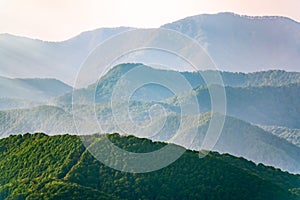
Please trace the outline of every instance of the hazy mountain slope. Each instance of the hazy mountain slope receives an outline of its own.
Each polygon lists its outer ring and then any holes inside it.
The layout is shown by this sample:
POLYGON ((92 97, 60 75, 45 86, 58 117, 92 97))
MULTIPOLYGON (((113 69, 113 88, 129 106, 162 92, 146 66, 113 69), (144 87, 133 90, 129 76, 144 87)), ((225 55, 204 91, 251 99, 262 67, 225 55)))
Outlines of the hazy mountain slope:
POLYGON ((5 137, 11 134, 17 134, 29 132, 34 132, 43 131, 50 134, 55 132, 58 133, 76 133, 73 121, 73 116, 69 113, 66 112, 62 109, 57 107, 49 106, 39 106, 41 107, 36 107, 28 109, 23 109, 4 111, 0 111, 0 130, 1 134, 0 137, 5 137))
POLYGON ((293 129, 285 127, 271 126, 262 126, 262 128, 271 133, 275 135, 280 137, 281 138, 285 139, 290 142, 300 147, 300 129, 293 129))
POLYGON ((42 102, 30 100, 19 99, 5 98, 0 98, 0 110, 4 110, 19 109, 28 108, 37 106, 45 104, 45 102, 42 102))
POLYGON ((226 92, 228 105, 228 114, 236 117, 256 124, 285 126, 293 128, 299 128, 300 124, 300 100, 299 96, 300 92, 300 84, 293 84, 295 85, 290 85, 278 87, 269 87, 269 86, 257 88, 226 88, 226 92))
MULTIPOLYGON (((78 137, 65 135, 50 137, 42 134, 28 135, 21 136, 13 136, 0 140, 0 144, 2 155, 0 177, 1 182, 0 193, 0 198, 44 199, 42 198, 55 199, 65 198, 72 199, 110 199, 114 198, 121 199, 130 199, 134 198, 147 199, 197 198, 218 199, 281 199, 296 199, 300 197, 289 191, 296 191, 300 186, 300 177, 286 173, 261 165, 257 166, 249 161, 227 155, 220 155, 216 153, 212 153, 200 160, 197 152, 188 151, 179 159, 168 167, 154 172, 143 174, 133 174, 116 171, 103 165, 89 154, 84 148, 78 137)), ((110 140, 121 148, 134 152, 147 152, 155 150, 166 144, 160 143, 153 143, 149 140, 132 137, 121 137, 115 134, 109 136, 110 140)))
MULTIPOLYGON (((172 29, 188 35, 200 42, 206 48, 217 65, 221 70, 228 71, 239 71, 243 72, 273 69, 283 69, 289 71, 299 71, 300 55, 300 24, 288 18, 278 17, 253 17, 241 16, 230 13, 221 13, 212 15, 200 15, 187 18, 163 26, 161 27, 172 29)), ((47 77, 56 78, 69 84, 73 84, 80 66, 89 53, 98 45, 106 39, 123 31, 130 30, 131 28, 122 27, 118 28, 103 28, 83 33, 69 40, 58 42, 48 42, 5 34, 0 34, 0 61, 1 75, 9 77, 38 77, 42 78, 47 77)))
POLYGON ((31 79, 13 79, 2 77, 0 77, 0 98, 9 98, 29 100, 35 101, 44 100, 57 96, 64 94, 64 93, 72 91, 72 87, 58 80, 54 79, 37 79, 39 78, 31 79))
MULTIPOLYGON (((266 165, 274 166, 283 170, 295 173, 300 173, 300 148, 293 144, 266 131, 259 127, 235 118, 227 116, 225 122, 222 132, 220 133, 220 137, 216 138, 216 144, 213 148, 214 151, 232 154, 230 155, 240 156, 257 163, 263 163, 266 165)), ((190 122, 185 126, 181 124, 180 116, 169 117, 164 125, 163 129, 156 135, 149 138, 158 141, 171 141, 188 149, 201 150, 205 135, 206 135, 210 121, 210 114, 208 113, 203 115, 190 117, 190 122), (194 139, 191 130, 198 130, 197 134, 194 139), (177 132, 179 127, 184 130, 177 132), (176 139, 171 138, 176 135, 176 139), (198 124, 194 122, 198 120, 198 124)), ((158 123, 162 119, 157 119, 157 121, 154 120, 154 124, 158 123)))
MULTIPOLYGON (((174 115, 177 111, 176 107, 164 105, 169 115, 162 129, 159 128, 162 120, 161 116, 149 115, 148 110, 155 104, 138 102, 132 102, 129 108, 132 112, 131 119, 124 119, 124 121, 118 121, 118 126, 115 122, 109 104, 105 105, 87 106, 82 106, 75 110, 75 116, 79 119, 77 125, 81 127, 80 130, 86 130, 86 133, 91 134, 103 130, 104 133, 111 132, 118 132, 126 130, 133 130, 130 123, 141 124, 151 124, 152 129, 147 129, 142 133, 136 133, 136 136, 148 137, 156 141, 171 141, 186 148, 198 150, 201 149, 201 145, 210 120, 210 114, 200 115, 198 119, 190 115, 189 123, 181 127, 182 132, 177 132, 181 122, 180 115, 174 115), (192 128, 198 130, 197 135, 194 139, 192 134, 188 134, 192 128), (101 125, 101 129, 94 123, 95 111, 98 121, 101 125), (160 130, 154 137, 152 130, 160 130), (177 133, 177 139, 169 140, 177 133), (127 120, 135 120, 130 122, 127 120), (194 143, 189 142, 194 140, 194 143), (122 127, 119 127, 120 123, 122 127)), ((216 151, 228 153, 238 156, 241 156, 253 161, 277 167, 290 172, 300 173, 300 148, 260 128, 243 121, 230 117, 226 117, 225 126, 217 144, 214 149, 216 151)), ((68 133, 73 134, 77 133, 73 119, 72 110, 72 106, 65 106, 61 108, 50 106, 41 106, 36 108, 5 111, 0 112, 0 127, 1 137, 6 137, 11 134, 16 134, 26 132, 34 132, 41 131, 50 134, 68 133)))
MULTIPOLYGON (((229 153, 236 156, 240 156, 253 161, 257 163, 264 163, 265 165, 269 165, 274 166, 283 170, 296 173, 300 173, 300 148, 294 145, 267 132, 260 128, 243 121, 231 117, 227 117, 223 130, 219 139, 216 145, 213 149, 218 152, 229 153)), ((202 131, 206 131, 208 124, 200 127, 200 135, 202 131)), ((194 145, 199 146, 199 145, 196 141, 194 145)))
MULTIPOLYGON (((159 76, 163 79, 167 79, 172 82, 176 83, 176 79, 178 78, 178 74, 188 81, 191 86, 191 89, 200 86, 206 85, 206 82, 204 81, 202 76, 209 77, 214 77, 217 73, 214 71, 188 72, 179 72, 168 70, 155 69, 141 64, 123 64, 116 66, 107 72, 104 76, 100 78, 96 91, 96 103, 106 103, 110 101, 113 90, 117 83, 126 73, 135 68, 140 66, 145 72, 138 75, 142 78, 144 77, 153 77, 157 78, 159 76)), ((243 87, 250 86, 280 86, 297 83, 300 83, 300 72, 289 72, 272 70, 270 71, 266 71, 251 73, 243 73, 219 72, 222 78, 225 86, 243 87)), ((133 94, 132 100, 153 101, 160 101, 174 95, 171 91, 163 87, 154 84, 150 84, 142 87, 133 94)), ((95 95, 95 84, 92 85, 84 89, 80 89, 76 90, 78 96, 82 99, 83 103, 88 103, 88 97, 95 95)), ((51 103, 58 104, 71 104, 72 100, 72 92, 69 92, 53 99, 51 103)))
MULTIPOLYGON (((90 122, 94 122, 95 111, 101 126, 107 126, 107 130, 117 130, 115 126, 114 127, 112 112, 109 104, 98 104, 96 105, 76 105, 76 109, 72 110, 72 105, 68 105, 60 107, 52 106, 40 106, 26 109, 6 110, 0 111, 0 138, 6 137, 12 134, 16 134, 30 132, 44 132, 51 135, 52 134, 68 133, 73 134, 77 133, 74 122, 74 119, 79 120, 80 127, 82 126, 81 130, 86 130, 86 132, 91 134, 99 131, 99 127, 90 122)), ((148 111, 154 103, 132 102, 129 109, 134 111, 133 119, 139 121, 150 120, 148 111)), ((174 112, 178 110, 178 108, 165 104, 167 112, 174 112)), ((127 119, 124 119, 124 124, 128 123, 127 119)))
MULTIPOLYGON (((172 78, 176 77, 177 72, 173 71, 160 70, 151 68, 140 64, 124 64, 116 66, 112 69, 101 78, 98 83, 93 84, 88 87, 84 89, 79 89, 75 91, 78 98, 82 99, 82 103, 91 103, 89 100, 91 96, 95 96, 96 103, 106 103, 110 102, 114 88, 123 75, 124 75, 129 71, 137 67, 141 67, 146 72, 143 74, 139 74, 141 77, 146 76, 150 77, 156 75, 163 77, 168 78, 172 80, 172 78), (97 87, 94 86, 98 84, 97 87)), ((131 100, 157 101, 168 98, 173 96, 172 92, 165 88, 161 86, 154 84, 150 84, 150 85, 142 87, 134 93, 131 100)), ((54 104, 70 104, 72 99, 73 94, 70 92, 68 93, 56 98, 53 100, 54 104)))
MULTIPOLYGON (((240 119, 256 124, 271 126, 284 126, 292 128, 300 128, 300 100, 299 96, 300 92, 300 84, 292 84, 278 87, 265 86, 259 87, 226 87, 227 115, 233 116, 240 119)), ((211 112, 211 106, 209 90, 205 87, 201 86, 190 92, 168 99, 167 102, 172 105, 179 105, 179 102, 184 102, 193 92, 197 97, 202 112, 211 112)), ((220 87, 218 86, 209 86, 212 87, 220 87)))
POLYGON ((185 34, 195 39, 206 48, 217 65, 220 69, 228 71, 260 71, 263 69, 285 69, 291 71, 299 71, 300 56, 300 24, 288 18, 282 17, 254 17, 242 16, 231 13, 221 13, 209 15, 199 15, 186 18, 163 26, 163 27, 175 30, 185 34))
POLYGON ((224 83, 224 85, 229 86, 241 87, 250 86, 254 87, 257 86, 282 86, 291 84, 300 83, 300 73, 298 72, 288 72, 280 70, 270 70, 268 71, 261 71, 250 73, 240 73, 220 72, 224 83))
POLYGON ((106 39, 125 30, 129 30, 129 28, 122 27, 118 28, 102 28, 91 31, 85 32, 75 37, 65 41, 59 42, 49 42, 22 37, 15 36, 7 34, 0 34, 0 61, 1 75, 12 77, 38 77, 43 78, 47 77, 56 78, 65 82, 72 84, 82 63, 89 53, 93 49, 106 39))

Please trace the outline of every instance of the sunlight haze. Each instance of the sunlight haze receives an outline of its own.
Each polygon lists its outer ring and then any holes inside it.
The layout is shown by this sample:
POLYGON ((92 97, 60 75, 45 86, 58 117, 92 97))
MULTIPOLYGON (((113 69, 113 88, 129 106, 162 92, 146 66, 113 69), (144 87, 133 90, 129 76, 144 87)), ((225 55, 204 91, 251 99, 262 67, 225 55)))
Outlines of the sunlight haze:
POLYGON ((260 16, 267 15, 277 15, 289 17, 300 22, 300 15, 299 11, 300 5, 300 0, 266 0, 262 1, 254 0, 162 0, 143 1, 139 0, 112 0, 108 1, 86 0, 46 0, 42 1, 38 0, 29 0, 25 1, 19 0, 0 0, 0 33, 6 33, 51 41, 58 41, 65 40, 82 32, 102 27, 117 27, 122 26, 150 28, 158 27, 166 23, 172 22, 189 16, 207 13, 230 12, 246 15, 256 15, 260 16))

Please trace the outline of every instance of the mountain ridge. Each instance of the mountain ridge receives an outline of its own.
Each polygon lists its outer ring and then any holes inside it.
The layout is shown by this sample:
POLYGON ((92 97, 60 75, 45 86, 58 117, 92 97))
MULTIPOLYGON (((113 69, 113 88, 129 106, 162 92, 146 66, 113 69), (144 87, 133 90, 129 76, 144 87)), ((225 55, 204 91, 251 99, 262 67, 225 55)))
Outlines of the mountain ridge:
MULTIPOLYGON (((176 21, 184 20, 190 18, 202 16, 222 15, 230 15, 239 17, 243 18, 254 19, 260 19, 265 20, 263 19, 270 20, 268 19, 274 20, 278 19, 287 20, 294 22, 298 24, 300 24, 300 21, 295 20, 289 17, 278 15, 263 15, 257 16, 259 15, 254 15, 240 14, 232 12, 217 12, 219 13, 209 14, 207 13, 194 15, 188 16, 181 19, 175 20, 176 21)), ((173 23, 174 22, 170 22, 163 25, 162 26, 173 23)))
MULTIPOLYGON (((277 86, 300 83, 300 72, 288 72, 281 70, 273 70, 258 72, 251 73, 231 72, 213 71, 211 70, 195 72, 180 72, 173 70, 166 70, 154 68, 142 64, 136 63, 135 64, 129 63, 118 65, 109 70, 106 74, 99 79, 98 82, 81 89, 74 90, 74 92, 82 93, 85 95, 92 92, 93 94, 96 89, 96 102, 106 102, 109 98, 113 88, 122 76, 134 68, 138 67, 142 68, 150 74, 139 74, 139 76, 149 76, 154 73, 161 74, 171 81, 175 81, 171 79, 175 78, 177 74, 182 76, 188 81, 191 86, 191 89, 195 89, 196 87, 201 86, 206 84, 202 76, 203 75, 212 79, 213 80, 216 75, 220 74, 223 80, 224 86, 240 87, 263 86, 268 86, 268 85, 276 87, 277 86)), ((66 104, 71 103, 71 99, 72 93, 67 93, 51 100, 55 104, 66 104)), ((136 94, 142 96, 147 96, 146 93, 152 94, 150 87, 142 93, 136 94)), ((164 95, 155 100, 160 100, 164 98, 172 97, 168 94, 164 95)), ((160 94, 167 93, 167 91, 163 91, 159 92, 160 90, 155 93, 160 94)), ((84 100, 84 95, 81 99, 84 100)))
MULTIPOLYGON (((288 199, 295 200, 299 198, 297 191, 300 186, 300 175, 293 175, 261 164, 257 165, 244 159, 231 156, 227 154, 220 154, 212 152, 202 159, 198 158, 198 152, 188 150, 178 160, 167 167, 157 171, 143 174, 127 173, 114 170, 104 165, 94 158, 84 147, 81 140, 76 136, 63 135, 59 136, 48 136, 41 133, 32 135, 28 134, 13 136, 0 140, 1 148, 0 150, 5 158, 0 161, 2 167, 0 173, 1 180, 0 197, 4 198, 42 199, 46 197, 52 199, 130 199, 134 197, 145 199, 161 198, 168 199, 178 197, 183 198, 236 199, 261 199, 270 198, 278 200, 288 199), (12 173, 11 168, 17 173, 12 173)), ((165 145, 165 143, 159 143, 131 136, 122 137, 117 134, 107 135, 113 143, 121 148, 135 152, 152 151, 165 145)), ((100 136, 94 135, 92 139, 98 140, 100 136)))
POLYGON ((259 71, 256 69, 271 68, 282 69, 289 65, 290 69, 298 71, 298 66, 299 60, 295 57, 299 56, 299 48, 300 42, 299 38, 300 32, 300 28, 299 24, 285 18, 273 19, 252 19, 228 13, 221 13, 213 15, 197 15, 165 25, 164 28, 168 28, 185 34, 195 39, 204 46, 220 70, 225 68, 229 71, 239 71, 240 68, 244 71, 259 71))
MULTIPOLYGON (((200 15, 173 22, 162 26, 162 27, 178 31, 191 37, 207 48, 211 58, 215 61, 219 69, 226 71, 260 71, 264 69, 284 69, 288 71, 298 71, 300 40, 300 25, 285 18, 273 19, 265 25, 261 25, 261 20, 255 18, 251 20, 246 18, 227 13, 221 13, 209 15, 200 15), (192 21, 196 18, 200 20, 192 21), (273 24, 273 22, 280 21, 277 23, 273 24), (282 25, 281 21, 285 21, 282 25)), ((134 29, 127 27, 121 27, 117 28, 110 28, 96 29, 93 31, 88 31, 62 42, 54 43, 15 37, 5 37, 9 35, 0 35, 0 45, 1 49, 0 66, 2 70, 1 75, 16 77, 54 77, 70 84, 74 82, 78 70, 81 64, 84 60, 95 47, 106 39, 121 32, 134 29), (18 70, 11 71, 12 68, 18 68, 18 70), (26 51, 31 48, 30 52, 26 51)))
MULTIPOLYGON (((84 106, 80 109, 73 111, 70 105, 62 108, 51 106, 40 106, 35 108, 4 111, 0 111, 0 129, 1 133, 0 137, 7 137, 12 134, 17 134, 25 132, 45 132, 50 135, 67 133, 78 135, 76 126, 82 130, 86 130, 84 134, 91 134, 100 131, 99 127, 92 123, 96 115, 101 125, 101 130, 104 133, 109 133, 124 131, 115 124, 111 123, 114 119, 108 106, 101 105, 91 106, 84 106), (73 117, 78 118, 79 121, 75 124, 73 117), (80 115, 81 113, 85 113, 84 119, 80 115)), ((300 156, 299 158, 300 147, 293 144, 268 132, 257 126, 233 117, 227 116, 225 120, 225 124, 219 138, 216 138, 216 145, 212 150, 224 153, 229 153, 236 156, 241 156, 256 162, 278 167, 284 170, 295 173, 300 172, 300 156)), ((172 142, 189 149, 197 150, 201 150, 204 137, 206 135, 211 115, 208 113, 198 116, 190 116, 188 120, 190 123, 185 126, 180 124, 181 115, 168 115, 163 128, 153 136, 152 130, 156 130, 155 127, 159 127, 162 120, 160 116, 151 118, 151 130, 145 130, 142 136, 136 133, 140 137, 146 137, 155 141, 172 142), (196 130, 195 138, 192 138, 194 134, 189 130, 196 130)), ((147 110, 152 104, 147 105, 142 103, 138 104, 136 103, 129 108, 138 112, 138 116, 142 118, 140 122, 149 122, 143 117, 147 116, 147 110)), ((131 125, 124 118, 124 123, 120 122, 123 128, 131 125)), ((137 123, 140 121, 133 121, 132 123, 137 123)), ((171 107, 169 112, 173 112, 171 107)))

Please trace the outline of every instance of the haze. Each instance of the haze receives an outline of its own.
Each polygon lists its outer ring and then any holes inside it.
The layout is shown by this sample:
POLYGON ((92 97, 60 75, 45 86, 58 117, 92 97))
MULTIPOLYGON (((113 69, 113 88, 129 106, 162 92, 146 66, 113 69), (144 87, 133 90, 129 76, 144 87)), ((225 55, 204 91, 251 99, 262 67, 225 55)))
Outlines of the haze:
POLYGON ((163 0, 153 0, 149 1, 141 0, 111 0, 107 1, 101 0, 66 0, 62 1, 58 0, 29 0, 25 1, 19 0, 0 0, 0 33, 6 33, 51 41, 59 41, 67 39, 76 35, 83 31, 95 29, 101 27, 116 27, 120 26, 141 27, 158 27, 166 23, 174 21, 188 16, 206 13, 233 12, 240 14, 261 16, 264 15, 277 15, 289 17, 300 22, 300 0, 266 0, 262 1, 256 0, 163 0))

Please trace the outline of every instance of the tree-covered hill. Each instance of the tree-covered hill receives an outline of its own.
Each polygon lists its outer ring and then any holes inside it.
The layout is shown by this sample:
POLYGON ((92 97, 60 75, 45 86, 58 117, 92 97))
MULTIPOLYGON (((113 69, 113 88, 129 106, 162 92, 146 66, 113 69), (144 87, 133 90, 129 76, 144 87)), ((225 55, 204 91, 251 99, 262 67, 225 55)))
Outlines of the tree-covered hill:
MULTIPOLYGON (((124 130, 132 130, 132 122, 136 125, 141 124, 151 124, 151 128, 145 128, 143 133, 135 132, 131 132, 137 136, 150 138, 156 141, 172 142, 189 149, 200 150, 205 136, 207 132, 210 122, 211 113, 205 113, 200 115, 188 116, 188 123, 181 123, 182 116, 176 113, 176 108, 167 104, 163 105, 168 113, 168 117, 149 115, 148 110, 152 107, 153 103, 137 102, 132 102, 129 108, 132 112, 130 121, 126 118, 116 124, 111 109, 109 105, 102 104, 94 106, 83 105, 79 106, 77 110, 73 110, 74 115, 78 118, 76 125, 81 127, 80 130, 84 130, 86 134, 90 134, 101 131, 125 134, 124 130), (94 122, 95 113, 101 128, 94 122), (163 127, 160 126, 162 121, 165 121, 163 127), (171 139, 176 134, 176 140, 171 139)), ((300 173, 300 148, 294 144, 291 143, 270 133, 255 125, 233 117, 226 116, 224 126, 215 146, 213 150, 224 153, 229 153, 235 156, 241 156, 257 163, 262 163, 295 173, 300 173)), ((0 111, 0 129, 1 133, 0 137, 7 137, 11 134, 18 134, 26 132, 36 132, 41 131, 51 135, 56 134, 61 134, 66 132, 74 134, 78 134, 77 130, 74 123, 71 106, 65 106, 61 108, 53 106, 42 106, 34 108, 4 111, 0 111)), ((294 142, 300 141, 295 138, 294 142)))
MULTIPOLYGON (((102 77, 100 79, 98 83, 93 84, 86 88, 75 90, 75 91, 82 101, 82 103, 90 103, 89 100, 89 96, 95 96, 95 101, 98 103, 106 103, 110 101, 113 89, 122 76, 131 70, 137 67, 143 68, 143 72, 139 71, 139 77, 156 77, 158 76, 162 79, 167 79, 175 84, 179 74, 190 83, 192 89, 201 86, 207 85, 202 76, 209 77, 213 80, 218 73, 214 71, 184 72, 180 72, 169 70, 156 69, 145 65, 128 63, 129 64, 123 64, 116 66, 111 69, 102 77), (97 87, 94 86, 97 84, 97 87)), ((277 87, 292 84, 300 83, 300 72, 288 72, 280 70, 271 70, 269 71, 264 71, 252 73, 219 72, 224 82, 224 86, 241 87, 247 87, 272 86, 277 87)), ((170 91, 163 87, 160 87, 154 84, 151 84, 143 87, 132 96, 133 100, 139 100, 150 101, 148 100, 158 101, 175 95, 170 91)), ((70 92, 54 98, 52 101, 57 104, 68 104, 72 103, 72 92, 70 92)))
MULTIPOLYGON (((154 172, 137 174, 117 171, 110 168, 97 161, 84 147, 79 137, 67 135, 48 136, 41 133, 32 135, 28 134, 8 137, 0 140, 0 150, 1 154, 0 165, 0 199, 226 199, 273 199, 288 200, 299 199, 300 177, 273 168, 255 164, 242 158, 238 158, 228 155, 221 155, 213 152, 199 160, 199 152, 187 150, 182 157, 167 167, 154 172)), ((117 134, 108 135, 108 137, 115 145, 132 152, 149 152, 164 147, 164 143, 152 142, 146 139, 141 139, 131 136, 122 137, 117 134)), ((101 141, 103 136, 94 135, 90 140, 101 141)))
MULTIPOLYGON (((271 126, 282 126, 292 128, 300 128, 300 100, 299 96, 300 92, 300 84, 291 84, 277 87, 269 86, 247 87, 225 87, 227 108, 227 115, 233 116, 240 119, 256 124, 271 126)), ((220 87, 213 85, 208 87, 205 86, 200 86, 189 92, 171 98, 166 101, 173 106, 180 105, 180 102, 185 102, 192 95, 196 95, 202 112, 211 112, 211 99, 209 91, 209 87, 220 87)))
MULTIPOLYGON (((214 147, 212 149, 215 151, 223 153, 228 153, 235 156, 240 156, 257 163, 262 163, 270 166, 274 166, 282 170, 294 173, 300 173, 300 148, 284 139, 272 134, 257 126, 230 116, 226 116, 223 128, 221 134, 214 133, 216 138, 214 147)), ((168 117, 162 130, 156 135, 149 138, 159 141, 172 141, 171 137, 175 136, 179 139, 174 140, 175 143, 189 149, 197 150, 201 150, 211 121, 211 113, 206 113, 202 115, 189 118, 189 123, 185 126, 181 124, 181 116, 176 116, 168 117), (197 130, 197 134, 195 136, 192 130, 197 130)), ((155 123, 159 124, 160 119, 158 119, 155 123)))

